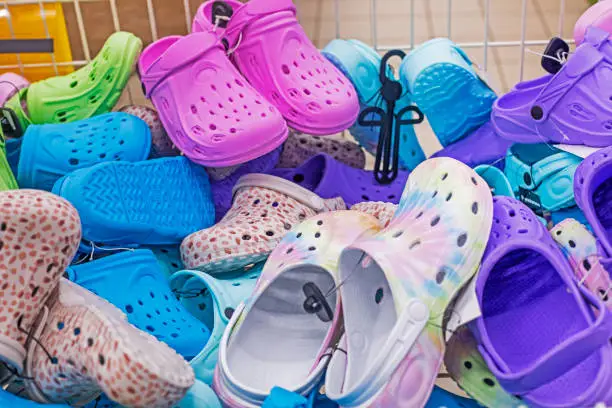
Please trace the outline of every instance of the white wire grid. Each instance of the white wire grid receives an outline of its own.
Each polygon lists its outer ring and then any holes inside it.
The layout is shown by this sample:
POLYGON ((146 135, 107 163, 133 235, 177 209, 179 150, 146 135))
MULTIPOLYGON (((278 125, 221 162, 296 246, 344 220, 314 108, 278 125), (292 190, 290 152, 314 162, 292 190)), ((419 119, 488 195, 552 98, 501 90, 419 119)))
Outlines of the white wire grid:
MULTIPOLYGON (((490 41, 489 24, 491 12, 491 0, 484 0, 484 23, 482 34, 482 41, 458 43, 462 48, 483 48, 483 55, 482 68, 486 71, 489 66, 490 50, 497 47, 518 47, 519 51, 517 57, 520 61, 519 79, 523 78, 525 62, 525 51, 528 46, 542 46, 548 43, 549 39, 527 40, 527 9, 528 0, 494 0, 498 1, 522 1, 520 37, 514 41, 490 41)), ((87 64, 92 58, 90 45, 88 41, 87 28, 84 22, 81 4, 94 1, 108 3, 115 32, 121 30, 117 0, 59 0, 63 3, 71 3, 74 7, 80 40, 85 59, 58 63, 52 53, 50 62, 26 64, 22 63, 20 55, 17 55, 17 65, 1 65, 0 69, 18 70, 23 73, 25 68, 46 67, 51 67, 58 76, 58 67, 71 65, 77 67, 87 64)), ((415 47, 415 0, 406 0, 410 5, 410 42, 405 44, 381 44, 379 41, 377 12, 380 4, 387 0, 370 0, 371 13, 370 28, 374 48, 379 51, 384 51, 397 48, 409 50, 415 47)), ((10 35, 15 38, 12 19, 8 9, 9 5, 39 4, 46 37, 50 38, 48 25, 44 10, 44 3, 56 3, 58 0, 1 0, 4 10, 3 16, 7 19, 10 35)), ((153 0, 146 0, 146 12, 153 41, 159 39, 156 11, 153 0)), ((461 7, 462 0, 446 0, 447 17, 446 34, 449 38, 453 38, 453 22, 452 15, 453 7, 461 7)), ((177 12, 183 12, 187 31, 191 28, 192 15, 189 0, 165 0, 170 1, 182 2, 182 7, 177 7, 177 12)), ((336 37, 340 38, 341 20, 340 15, 341 9, 340 0, 332 0, 334 4, 335 30, 336 37)), ((562 37, 565 18, 566 0, 559 0, 558 35, 562 37)))

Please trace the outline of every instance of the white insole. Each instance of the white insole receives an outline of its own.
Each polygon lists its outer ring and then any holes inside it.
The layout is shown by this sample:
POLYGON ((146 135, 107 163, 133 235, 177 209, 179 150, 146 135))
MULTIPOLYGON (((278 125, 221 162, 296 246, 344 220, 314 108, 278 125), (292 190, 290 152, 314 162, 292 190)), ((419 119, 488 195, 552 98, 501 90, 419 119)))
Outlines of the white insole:
POLYGON ((333 292, 325 299, 333 312, 336 307, 336 292, 331 290, 336 286, 333 278, 328 272, 318 266, 304 265, 284 272, 271 283, 255 302, 244 321, 233 335, 227 350, 229 372, 239 384, 262 393, 268 393, 272 387, 277 386, 291 390, 303 385, 317 362, 317 357, 321 351, 331 326, 332 321, 324 322, 314 313, 308 313, 303 306, 306 299, 303 289, 304 285, 310 282, 317 286, 323 295, 333 292))

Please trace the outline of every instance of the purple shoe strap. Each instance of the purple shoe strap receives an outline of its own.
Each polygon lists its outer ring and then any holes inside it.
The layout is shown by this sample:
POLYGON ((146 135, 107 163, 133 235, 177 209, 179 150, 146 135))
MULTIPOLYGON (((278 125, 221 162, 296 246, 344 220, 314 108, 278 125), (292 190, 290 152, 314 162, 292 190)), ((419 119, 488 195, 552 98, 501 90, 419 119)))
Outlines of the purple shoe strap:
MULTIPOLYGON (((476 291, 484 315, 473 323, 474 333, 478 339, 479 348, 487 364, 504 389, 513 394, 526 394, 552 381, 566 373, 596 351, 609 344, 609 340, 612 335, 612 316, 600 299, 595 296, 583 286, 578 287, 570 265, 549 233, 529 208, 515 199, 507 197, 494 197, 494 220, 489 241, 476 282, 476 291), (517 314, 518 308, 511 315, 512 309, 502 309, 500 302, 508 302, 508 295, 513 289, 508 287, 517 273, 525 274, 524 279, 529 279, 530 286, 538 290, 545 290, 548 286, 541 286, 541 282, 535 282, 528 274, 536 274, 536 270, 511 269, 515 267, 506 266, 500 270, 496 268, 507 256, 523 249, 543 256, 561 280, 553 290, 568 290, 580 307, 576 312, 576 318, 583 320, 589 325, 586 329, 568 336, 561 332, 556 335, 561 338, 547 348, 536 347, 540 344, 534 344, 534 348, 539 349, 539 353, 528 365, 512 371, 510 362, 513 357, 508 352, 508 344, 493 343, 499 340, 499 325, 491 329, 498 331, 489 333, 485 320, 499 318, 496 310, 504 310, 504 318, 516 321, 520 318, 517 314), (596 320, 589 304, 600 310, 596 320), (492 286, 486 289, 490 279, 492 286)), ((534 292, 525 289, 526 293, 517 299, 517 304, 524 304, 534 296, 544 296, 546 293, 534 292)), ((532 258, 523 256, 519 262, 529 262, 532 258)), ((550 303, 550 308, 555 308, 556 304, 550 303)))
POLYGON ((578 289, 583 297, 590 305, 598 310, 598 317, 595 323, 587 329, 577 333, 553 349, 530 367, 515 373, 509 373, 505 370, 498 367, 499 358, 493 350, 489 350, 480 344, 479 349, 488 366, 503 388, 511 394, 522 395, 534 390, 556 379, 563 373, 567 372, 598 350, 607 345, 612 337, 612 315, 602 303, 582 284, 578 289))
POLYGON ((291 11, 296 14, 296 8, 292 0, 252 0, 235 10, 225 31, 224 35, 232 46, 238 41, 239 37, 245 26, 254 20, 258 19, 266 15, 282 11, 291 11))
POLYGON ((276 169, 270 174, 273 174, 288 179, 293 178, 295 182, 323 197, 327 196, 338 190, 343 189, 337 184, 338 180, 334 176, 341 170, 339 164, 332 157, 322 153, 314 156, 299 167, 294 169, 276 169))

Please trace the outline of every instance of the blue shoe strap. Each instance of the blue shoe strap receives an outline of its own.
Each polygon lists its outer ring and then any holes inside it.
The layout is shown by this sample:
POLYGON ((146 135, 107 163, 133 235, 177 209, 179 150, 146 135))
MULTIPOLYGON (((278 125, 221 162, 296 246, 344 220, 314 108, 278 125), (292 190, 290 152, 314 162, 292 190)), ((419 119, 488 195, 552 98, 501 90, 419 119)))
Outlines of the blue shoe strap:
POLYGON ((513 191, 512 186, 504 173, 497 167, 489 165, 480 165, 474 168, 474 171, 482 177, 491 189, 494 196, 506 196, 515 198, 515 195, 513 191))
POLYGON ((522 160, 519 155, 513 153, 513 149, 511 147, 506 156, 505 173, 516 191, 520 187, 530 190, 532 190, 539 186, 545 179, 569 166, 577 165, 583 160, 573 154, 554 149, 551 154, 532 164, 527 163, 522 160))
POLYGON ((308 408, 308 401, 305 397, 301 395, 284 389, 279 387, 273 387, 269 395, 263 403, 262 408, 308 408))
POLYGON ((505 173, 515 193, 519 193, 523 190, 536 195, 540 206, 545 210, 552 211, 571 206, 574 202, 573 179, 576 169, 582 160, 576 156, 565 152, 554 153, 532 164, 525 163, 510 149, 506 157, 505 173))
POLYGON ((211 329, 211 336, 205 347, 190 362, 196 373, 196 377, 207 384, 211 384, 218 356, 218 347, 226 327, 238 305, 251 295, 263 266, 263 262, 245 272, 228 277, 215 278, 201 271, 179 271, 170 278, 170 286, 174 293, 178 295, 180 300, 187 310, 211 329))

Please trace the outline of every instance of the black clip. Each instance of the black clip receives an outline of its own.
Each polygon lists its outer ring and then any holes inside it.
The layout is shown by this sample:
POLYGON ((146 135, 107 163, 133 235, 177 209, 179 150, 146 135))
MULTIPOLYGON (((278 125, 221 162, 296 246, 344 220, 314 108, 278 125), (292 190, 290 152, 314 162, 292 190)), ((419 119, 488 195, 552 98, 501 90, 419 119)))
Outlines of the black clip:
POLYGON ((232 7, 227 3, 223 1, 214 1, 212 7, 212 20, 215 25, 222 28, 226 28, 228 23, 234 12, 232 7))
POLYGON ((379 107, 370 107, 363 110, 359 116, 358 123, 362 126, 380 127, 377 151, 375 160, 374 177, 381 184, 390 184, 397 178, 399 170, 399 157, 401 126, 409 124, 415 124, 423 121, 423 115, 416 106, 410 106, 403 109, 395 116, 395 110, 396 102, 403 96, 403 88, 400 82, 387 76, 389 59, 396 56, 402 59, 407 55, 402 50, 392 50, 383 56, 380 67, 379 76, 382 87, 380 93, 386 104, 386 110, 379 107), (404 119, 404 114, 409 111, 417 112, 419 119, 404 119))
POLYGON ((306 312, 310 314, 316 314, 319 319, 323 322, 329 322, 333 320, 334 313, 323 294, 315 283, 311 282, 307 282, 303 287, 303 292, 306 297, 303 304, 303 307, 306 312))
POLYGON ((17 116, 14 111, 8 108, 2 107, 0 110, 0 124, 2 133, 5 138, 20 138, 23 134, 23 130, 17 116))
POLYGON ((570 47, 562 38, 555 37, 550 40, 545 50, 541 61, 541 65, 545 71, 551 74, 555 74, 561 69, 563 64, 562 62, 565 56, 569 54, 570 47))

